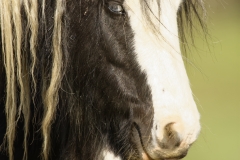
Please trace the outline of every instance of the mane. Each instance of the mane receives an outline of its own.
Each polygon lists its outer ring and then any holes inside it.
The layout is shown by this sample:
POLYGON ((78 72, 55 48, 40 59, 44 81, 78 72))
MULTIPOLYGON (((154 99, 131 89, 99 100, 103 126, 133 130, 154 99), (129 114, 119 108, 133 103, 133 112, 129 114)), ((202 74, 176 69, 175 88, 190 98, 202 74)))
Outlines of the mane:
MULTIPOLYGON (((193 31, 198 29, 197 28, 196 21, 199 26, 200 23, 200 26, 204 33, 207 33, 207 28, 205 24, 206 15, 206 11, 204 5, 204 1, 202 0, 186 0, 182 1, 181 5, 178 10, 178 14, 177 18, 179 35, 175 35, 179 37, 180 43, 182 44, 182 48, 185 52, 188 48, 189 50, 188 44, 191 42, 192 45, 194 45, 194 36, 193 31), (192 41, 189 41, 189 37, 190 39, 192 41)), ((157 36, 161 36, 161 34, 156 26, 153 21, 155 20, 156 21, 157 19, 159 25, 163 25, 159 19, 158 17, 160 16, 161 12, 161 5, 160 1, 157 1, 157 6, 159 11, 158 15, 154 15, 154 14, 150 7, 152 2, 151 0, 143 0, 142 2, 141 0, 142 10, 143 14, 144 12, 145 19, 147 23, 147 27, 150 27, 157 36)))
MULTIPOLYGON (((6 76, 6 85, 5 108, 7 123, 7 129, 3 145, 1 147, 2 149, 6 149, 10 160, 14 160, 14 142, 16 138, 16 129, 19 119, 23 119, 24 123, 24 152, 23 159, 28 159, 28 148, 29 126, 31 118, 36 113, 31 113, 30 105, 35 105, 35 96, 40 93, 43 106, 44 115, 42 116, 41 129, 43 139, 42 150, 42 158, 47 160, 50 150, 50 142, 51 126, 55 120, 57 108, 59 100, 59 92, 64 75, 67 61, 67 51, 64 46, 65 42, 66 26, 64 19, 64 15, 67 13, 66 8, 66 0, 56 0, 54 10, 53 27, 51 39, 51 48, 49 64, 50 67, 48 77, 41 77, 43 82, 40 88, 37 85, 38 74, 36 70, 41 63, 38 57, 37 49, 39 41, 38 35, 42 32, 47 32, 46 28, 40 26, 46 24, 47 18, 45 11, 46 5, 44 0, 40 1, 22 0, 0 0, 0 15, 1 31, 2 51, 6 76)), ((202 0, 185 0, 182 4, 178 12, 179 34, 182 42, 186 42, 185 30, 184 32, 183 26, 187 26, 191 32, 193 26, 193 17, 196 17, 200 23, 204 28, 204 24, 201 18, 204 17, 199 14, 198 9, 204 10, 202 0)), ((144 0, 143 5, 147 15, 151 14, 151 12, 146 4, 149 4, 148 0, 144 0)))
MULTIPOLYGON (((44 23, 45 17, 45 0, 42 1, 42 20, 40 21, 38 16, 39 14, 39 6, 38 1, 22 0, 24 1, 8 0, 4 0, 0 2, 1 22, 2 49, 3 53, 7 84, 6 87, 6 100, 5 109, 7 121, 7 129, 5 138, 8 148, 9 159, 12 160, 14 157, 14 143, 16 131, 16 125, 21 116, 23 116, 24 122, 24 154, 23 159, 27 159, 27 143, 29 130, 30 112, 30 101, 35 99, 31 96, 36 94, 36 78, 35 70, 38 62, 36 50, 39 28, 39 23, 44 23), (23 13, 27 18, 25 31, 24 33, 23 26, 24 21, 22 18, 23 13), (24 42, 30 44, 29 48, 22 47, 24 42), (28 42, 26 36, 23 36, 29 32, 30 32, 30 38, 28 42), (26 59, 30 56, 30 65, 26 59), (26 56, 28 49, 30 54, 26 56)), ((51 125, 54 119, 57 103, 58 105, 58 92, 63 74, 62 75, 63 68, 62 61, 62 49, 61 45, 62 41, 62 18, 65 7, 65 0, 57 0, 54 17, 54 26, 52 40, 52 55, 51 74, 49 84, 44 84, 42 88, 42 100, 44 104, 44 113, 41 128, 44 141, 42 150, 44 159, 47 159, 49 153, 51 125)))
POLYGON ((202 29, 203 33, 206 34, 208 33, 206 24, 205 24, 207 13, 204 6, 204 0, 184 0, 178 11, 178 21, 179 35, 180 43, 182 44, 182 48, 185 53, 188 48, 189 50, 189 48, 188 44, 191 43, 194 47, 194 36, 193 31, 196 30, 198 31, 198 25, 200 25, 200 29, 202 29), (191 38, 190 39, 190 41, 189 41, 187 37, 191 38), (197 22, 197 26, 196 24, 197 22))

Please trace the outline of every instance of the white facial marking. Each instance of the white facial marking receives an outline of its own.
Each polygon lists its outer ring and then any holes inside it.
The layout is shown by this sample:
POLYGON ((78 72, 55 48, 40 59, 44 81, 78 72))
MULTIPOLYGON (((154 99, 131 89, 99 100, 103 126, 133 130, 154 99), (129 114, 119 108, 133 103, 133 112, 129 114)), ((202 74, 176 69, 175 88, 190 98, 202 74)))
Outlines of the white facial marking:
POLYGON ((121 158, 116 156, 115 156, 113 152, 107 149, 106 148, 103 152, 103 160, 121 160, 121 158))
POLYGON ((178 132, 182 140, 188 139, 189 144, 196 140, 197 137, 200 130, 200 125, 199 121, 200 117, 190 89, 189 82, 185 69, 181 54, 178 35, 177 16, 177 11, 182 0, 160 0, 160 15, 157 0, 149 0, 149 6, 154 14, 150 18, 156 28, 160 34, 156 34, 149 26, 142 11, 141 4, 139 3, 145 3, 141 0, 125 0, 124 6, 130 19, 130 24, 134 33, 134 46, 137 59, 142 71, 146 73, 148 84, 151 90, 154 110, 154 119, 152 131, 153 145, 157 147, 156 139, 161 141, 163 138, 163 131, 165 126, 170 123, 174 123, 175 124, 171 127, 178 132), (191 135, 190 141, 189 138, 190 133, 191 135), (157 17, 161 23, 156 18, 157 17))

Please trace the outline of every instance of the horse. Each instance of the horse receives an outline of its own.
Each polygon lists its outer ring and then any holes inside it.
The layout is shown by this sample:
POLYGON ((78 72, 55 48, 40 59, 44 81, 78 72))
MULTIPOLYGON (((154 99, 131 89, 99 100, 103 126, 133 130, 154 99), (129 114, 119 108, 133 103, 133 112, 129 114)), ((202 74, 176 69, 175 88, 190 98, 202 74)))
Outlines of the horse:
POLYGON ((193 97, 184 65, 180 44, 186 42, 186 28, 192 30, 194 22, 192 17, 196 17, 202 25, 202 17, 198 11, 204 9, 202 0, 67 0, 40 0, 36 1, 26 0, 0 0, 1 41, 0 68, 0 124, 0 142, 1 146, 0 159, 19 160, 36 160, 40 159, 47 160, 155 160, 180 159, 186 156, 190 147, 196 140, 200 132, 200 116, 193 97))

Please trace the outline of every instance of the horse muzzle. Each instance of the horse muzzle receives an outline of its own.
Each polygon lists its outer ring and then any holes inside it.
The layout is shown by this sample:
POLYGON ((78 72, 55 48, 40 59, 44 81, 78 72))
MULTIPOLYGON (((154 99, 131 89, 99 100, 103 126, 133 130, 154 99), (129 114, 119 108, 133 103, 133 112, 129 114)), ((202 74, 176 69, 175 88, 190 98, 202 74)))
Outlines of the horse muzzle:
POLYGON ((180 146, 173 149, 163 149, 159 147, 160 148, 147 148, 146 151, 147 149, 146 153, 143 153, 143 160, 176 160, 184 158, 187 155, 188 151, 190 145, 186 144, 185 145, 184 142, 180 146))
POLYGON ((188 129, 187 130, 185 126, 184 128, 184 124, 178 121, 179 122, 172 122, 165 125, 161 130, 161 134, 157 134, 157 132, 155 132, 160 130, 153 127, 152 132, 152 137, 150 141, 144 147, 145 154, 144 152, 143 154, 143 160, 176 160, 181 159, 186 156, 190 147, 194 142, 197 138, 200 131, 200 123, 198 122, 188 129))

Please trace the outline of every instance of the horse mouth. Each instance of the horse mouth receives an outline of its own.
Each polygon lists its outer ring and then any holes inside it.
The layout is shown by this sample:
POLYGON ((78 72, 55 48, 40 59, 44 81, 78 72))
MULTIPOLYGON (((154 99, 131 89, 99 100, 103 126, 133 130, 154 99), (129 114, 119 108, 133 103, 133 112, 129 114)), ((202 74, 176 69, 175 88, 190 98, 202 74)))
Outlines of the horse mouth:
POLYGON ((167 149, 163 149, 159 147, 157 148, 152 147, 152 146, 147 143, 147 144, 144 143, 141 132, 140 127, 135 123, 134 122, 134 127, 135 127, 138 133, 138 137, 139 137, 141 143, 142 159, 145 160, 179 160, 183 158, 187 155, 188 151, 190 145, 185 143, 184 140, 180 145, 180 146, 176 148, 171 150, 167 149))
POLYGON ((181 148, 173 150, 167 150, 161 149, 157 148, 159 149, 147 149, 143 155, 144 155, 144 156, 143 159, 144 160, 178 160, 183 158, 187 155, 188 149, 189 148, 181 148), (147 154, 145 155, 144 154, 147 154))
POLYGON ((188 149, 180 148, 182 149, 177 149, 173 151, 168 151, 160 149, 155 150, 151 150, 151 152, 149 149, 145 150, 144 151, 142 154, 142 159, 145 160, 179 160, 185 157, 187 154, 188 149))

